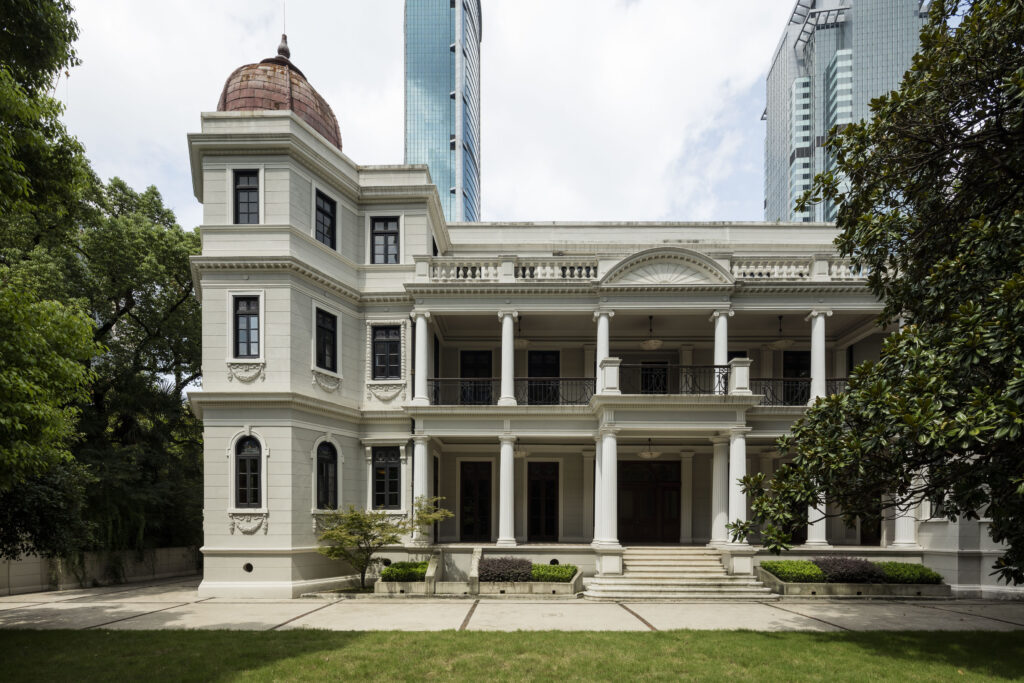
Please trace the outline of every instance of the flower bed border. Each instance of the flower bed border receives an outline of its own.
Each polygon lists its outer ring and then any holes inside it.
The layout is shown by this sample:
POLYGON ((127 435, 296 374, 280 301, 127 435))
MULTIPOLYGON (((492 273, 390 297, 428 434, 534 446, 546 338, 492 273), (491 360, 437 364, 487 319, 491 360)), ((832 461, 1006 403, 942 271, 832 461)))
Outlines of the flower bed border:
POLYGON ((785 582, 759 566, 756 569, 758 579, 774 593, 787 596, 810 597, 856 597, 913 598, 950 598, 952 594, 949 584, 856 583, 807 583, 785 582))

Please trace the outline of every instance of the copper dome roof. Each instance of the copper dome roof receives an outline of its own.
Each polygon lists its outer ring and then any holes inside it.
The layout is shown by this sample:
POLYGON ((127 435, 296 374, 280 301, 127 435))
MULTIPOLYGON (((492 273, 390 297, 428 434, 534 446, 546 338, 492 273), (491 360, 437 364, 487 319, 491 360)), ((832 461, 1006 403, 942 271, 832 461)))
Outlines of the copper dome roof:
POLYGON ((328 104, 309 83, 301 71, 289 61, 290 54, 286 36, 282 35, 282 41, 278 48, 278 55, 260 62, 239 67, 227 79, 218 102, 217 111, 291 110, 338 149, 342 148, 340 131, 337 120, 328 104))

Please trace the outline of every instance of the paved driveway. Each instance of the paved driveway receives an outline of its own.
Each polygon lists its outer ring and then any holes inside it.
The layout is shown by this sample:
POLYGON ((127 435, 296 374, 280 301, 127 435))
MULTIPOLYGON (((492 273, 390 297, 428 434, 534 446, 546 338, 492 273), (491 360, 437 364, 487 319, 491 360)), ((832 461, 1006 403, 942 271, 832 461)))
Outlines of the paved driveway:
POLYGON ((155 583, 0 597, 0 629, 228 629, 265 630, 310 628, 334 630, 601 630, 634 631, 681 629, 746 629, 762 631, 921 630, 1024 630, 1024 602, 967 600, 923 602, 899 601, 823 601, 735 602, 609 603, 580 600, 470 599, 346 599, 335 601, 198 598, 198 577, 155 583))

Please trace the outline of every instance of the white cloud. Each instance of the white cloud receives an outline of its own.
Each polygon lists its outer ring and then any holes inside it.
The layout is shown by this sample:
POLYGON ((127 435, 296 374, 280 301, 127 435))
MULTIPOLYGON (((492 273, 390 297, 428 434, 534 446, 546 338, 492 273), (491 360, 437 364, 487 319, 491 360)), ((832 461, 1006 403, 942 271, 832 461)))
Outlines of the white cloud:
MULTIPOLYGON (((790 0, 737 0, 727 3, 686 0, 558 0, 483 0, 484 31, 482 73, 482 186, 484 219, 665 219, 760 218, 763 125, 759 120, 765 70, 790 8, 790 0)), ((79 0, 75 14, 82 32, 78 47, 83 63, 57 91, 68 103, 66 121, 83 142, 100 177, 119 175, 135 186, 157 185, 186 228, 201 222, 200 208, 192 196, 185 135, 199 128, 199 112, 214 109, 224 81, 233 68, 274 54, 281 27, 280 3, 275 0, 235 3, 186 1, 154 3, 125 0, 79 0)), ((288 3, 288 31, 293 60, 336 110, 347 154, 360 164, 401 163, 403 143, 402 44, 402 0, 312 2, 288 3)))

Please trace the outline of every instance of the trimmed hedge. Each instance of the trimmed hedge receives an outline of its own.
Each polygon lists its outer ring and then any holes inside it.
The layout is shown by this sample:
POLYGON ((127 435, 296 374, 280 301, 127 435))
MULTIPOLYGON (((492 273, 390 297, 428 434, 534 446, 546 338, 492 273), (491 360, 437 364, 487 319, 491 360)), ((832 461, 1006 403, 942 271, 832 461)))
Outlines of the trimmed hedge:
POLYGON ((569 564, 561 565, 532 564, 531 580, 534 582, 553 582, 568 583, 576 573, 577 567, 569 564))
POLYGON ((381 572, 381 579, 384 581, 407 582, 421 582, 425 580, 425 576, 428 566, 428 561, 418 562, 406 562, 394 562, 389 566, 385 567, 381 572))
POLYGON ((804 560, 781 560, 777 561, 763 561, 760 565, 763 569, 785 582, 802 583, 822 583, 826 581, 826 577, 820 568, 812 562, 804 560))
POLYGON ((900 562, 889 561, 876 563, 884 574, 886 583, 925 584, 939 584, 943 583, 943 577, 936 572, 922 565, 900 562))
POLYGON ((881 583, 904 584, 942 584, 944 579, 941 575, 922 565, 896 561, 870 562, 864 559, 847 556, 817 557, 813 561, 803 560, 786 560, 761 562, 760 567, 785 582, 798 583, 881 583))
POLYGON ((866 559, 844 556, 815 557, 812 562, 821 569, 825 575, 827 583, 885 583, 885 575, 881 568, 866 559))
POLYGON ((483 582, 556 582, 565 583, 569 582, 577 571, 577 567, 573 565, 557 565, 533 564, 526 558, 500 557, 498 558, 484 558, 480 560, 478 570, 479 580, 483 582))
POLYGON ((479 563, 478 570, 479 580, 486 582, 527 582, 531 580, 532 572, 532 564, 527 558, 499 557, 497 558, 482 558, 479 563))

